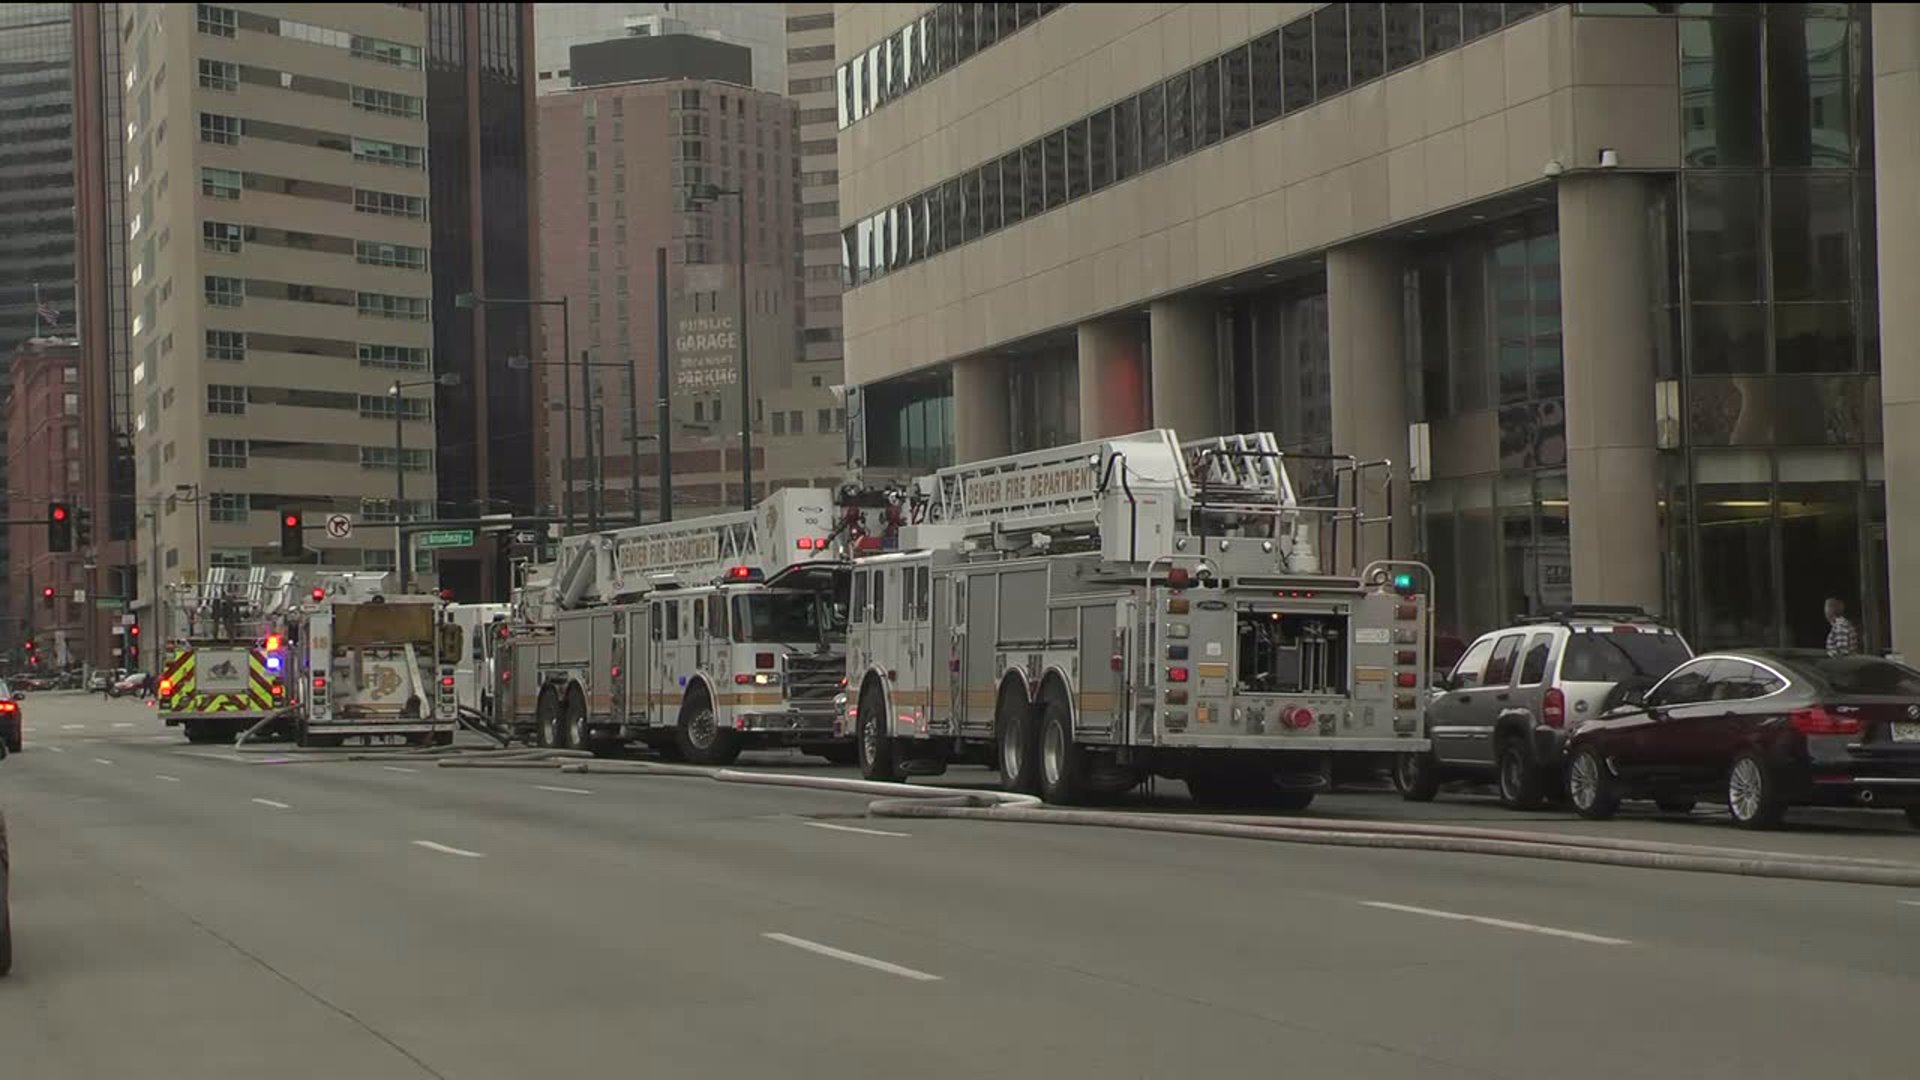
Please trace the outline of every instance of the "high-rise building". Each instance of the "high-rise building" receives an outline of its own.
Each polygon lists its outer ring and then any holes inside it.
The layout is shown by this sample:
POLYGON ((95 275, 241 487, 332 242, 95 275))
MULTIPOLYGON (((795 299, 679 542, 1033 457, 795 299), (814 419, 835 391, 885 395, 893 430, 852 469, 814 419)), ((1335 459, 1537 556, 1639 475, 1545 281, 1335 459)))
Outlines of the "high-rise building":
MULTIPOLYGON (((0 386, 12 385, 6 366, 16 349, 32 338, 72 331, 74 306, 73 47, 69 4, 0 3, 0 386)), ((0 650, 17 645, 22 615, 14 589, 0 590, 0 650)), ((7 538, 0 534, 0 579, 11 578, 7 538)), ((10 484, 10 463, 0 451, 0 489, 10 484)), ((0 419, 0 447, 7 445, 4 419, 0 419)))
MULTIPOLYGON (((865 459, 905 468, 973 459, 1157 425, 1192 436, 1265 429, 1295 450, 1390 459, 1400 467, 1390 549, 1433 565, 1441 632, 1457 639, 1568 601, 1642 604, 1676 619, 1697 646, 1823 644, 1823 598, 1845 600, 1872 647, 1920 651, 1920 240, 1907 197, 1919 172, 1919 11, 1908 5, 1471 4, 836 5, 848 369, 864 403, 865 459)), ((1300 486, 1323 495, 1324 472, 1303 467, 1300 486)))
MULTIPOLYGON (((465 292, 490 301, 531 300, 534 276, 531 49, 533 5, 522 3, 436 3, 427 5, 426 106, 430 196, 434 371, 455 375, 457 384, 435 388, 438 492, 422 488, 418 498, 431 499, 437 520, 468 520, 503 513, 530 514, 552 501, 539 491, 543 472, 531 452, 540 431, 531 371, 510 361, 532 355, 533 312, 523 304, 493 302, 463 310, 455 299, 465 292)), ((477 547, 442 551, 438 557, 439 582, 465 601, 505 598, 507 565, 492 537, 483 536, 477 547)))
POLYGON ((571 492, 576 519, 586 513, 587 491, 600 486, 607 515, 625 519, 636 486, 643 516, 659 514, 659 351, 658 252, 667 258, 672 511, 679 516, 731 508, 784 483, 838 482, 841 430, 829 388, 813 383, 801 362, 795 108, 786 97, 712 79, 654 78, 635 70, 635 81, 582 88, 540 97, 541 293, 572 299, 574 347, 590 367, 561 366, 559 316, 553 312, 547 328, 546 398, 559 413, 549 421, 554 489, 571 492), (753 493, 743 493, 739 435, 742 419, 740 382, 741 300, 738 273, 743 249, 747 271, 745 337, 753 402, 753 493), (637 461, 638 484, 627 462, 637 461), (571 461, 571 484, 561 478, 571 461))
MULTIPOLYGON (((84 414, 81 390, 82 350, 72 337, 36 337, 12 351, 5 409, 7 416, 7 453, 13 464, 7 496, 10 548, 14 559, 6 581, 21 616, 20 641, 35 641, 38 666, 52 671, 81 663, 114 667, 92 633, 97 623, 87 557, 78 529, 81 506, 74 494, 83 490, 84 414), (50 546, 50 507, 63 505, 70 542, 63 553, 50 546)), ((15 663, 33 657, 16 654, 15 663)))
POLYGON ((799 127, 798 161, 801 214, 803 281, 803 360, 809 384, 817 380, 831 387, 844 381, 839 245, 838 97, 835 80, 834 3, 787 3, 786 8, 788 79, 787 93, 796 102, 799 127))
POLYGON ((435 500, 434 333, 425 55, 427 20, 419 5, 197 5, 121 4, 129 301, 138 492, 153 526, 148 583, 189 577, 207 566, 281 562, 279 513, 305 511, 308 545, 326 565, 387 568, 395 565, 393 519, 401 484, 409 511, 431 514, 435 500), (346 513, 360 524, 349 539, 331 539, 317 526, 331 513, 346 513))
POLYGON ((535 47, 538 92, 544 94, 571 88, 570 50, 575 46, 634 36, 692 35, 747 47, 752 51, 753 87, 770 92, 784 94, 787 70, 781 4, 737 3, 540 3, 532 5, 536 24, 535 47))

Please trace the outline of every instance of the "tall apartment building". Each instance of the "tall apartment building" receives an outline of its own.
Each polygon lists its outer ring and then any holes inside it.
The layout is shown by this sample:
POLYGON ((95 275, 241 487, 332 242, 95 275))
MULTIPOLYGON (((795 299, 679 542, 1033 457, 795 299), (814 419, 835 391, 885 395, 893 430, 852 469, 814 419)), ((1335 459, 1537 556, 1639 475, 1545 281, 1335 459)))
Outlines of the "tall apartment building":
MULTIPOLYGON (((74 307, 73 174, 73 47, 68 4, 0 3, 0 386, 12 385, 5 367, 16 349, 33 337, 71 331, 74 307), (41 317, 41 304, 54 317, 41 317)), ((10 589, 0 591, 0 650, 10 650, 22 640, 20 598, 10 589)), ((9 540, 0 535, 0 579, 10 575, 9 540)), ((10 484, 10 463, 0 451, 0 489, 10 484)), ((5 419, 0 419, 0 447, 6 446, 5 419)))
POLYGON ((638 462, 640 509, 650 519, 659 513, 658 319, 656 253, 665 250, 668 262, 668 349, 673 511, 682 517, 741 505, 738 253, 743 240, 747 267, 747 343, 754 403, 753 497, 783 483, 838 482, 840 420, 827 384, 813 381, 800 359, 799 276, 794 105, 782 96, 710 79, 654 78, 635 70, 636 81, 580 88, 540 97, 541 294, 572 299, 574 348, 592 364, 585 390, 576 365, 571 390, 561 382, 559 315, 552 312, 547 326, 546 398, 554 410, 574 406, 570 456, 565 412, 549 416, 549 459, 555 490, 566 490, 559 473, 571 458, 575 512, 580 512, 592 474, 605 462, 605 510, 625 518, 634 485, 628 462, 638 462), (738 193, 704 205, 693 194, 706 184, 738 193))
MULTIPOLYGON (((13 463, 7 498, 10 546, 14 559, 6 583, 22 616, 21 637, 37 646, 31 656, 12 657, 16 665, 37 655, 39 667, 51 670, 78 664, 115 666, 104 625, 94 616, 96 599, 87 553, 77 544, 68 552, 51 551, 46 521, 50 502, 77 504, 76 495, 84 490, 83 461, 92 412, 84 408, 81 391, 83 354, 79 342, 70 337, 31 338, 12 352, 6 402, 8 454, 13 463)), ((96 513, 92 528, 102 526, 96 513)))
POLYGON ((1920 169, 1920 11, 1909 5, 1479 4, 1060 4, 836 5, 845 126, 840 134, 849 378, 864 388, 866 455, 878 463, 967 460, 1160 424, 1191 434, 1274 430, 1286 446, 1402 463, 1393 548, 1435 567, 1443 632, 1465 639, 1519 613, 1571 601, 1640 603, 1675 618, 1698 646, 1824 643, 1823 598, 1845 599, 1872 645, 1920 654, 1920 237, 1910 193, 1920 169))
POLYGON ((803 279, 803 360, 810 382, 817 377, 831 387, 844 381, 839 244, 838 96, 835 83, 834 3, 788 3, 786 7, 788 94, 797 104, 803 279))
POLYGON ((754 88, 773 93, 784 93, 787 72, 781 5, 752 3, 537 3, 534 7, 537 86, 541 95, 571 88, 570 50, 575 46, 634 36, 691 35, 750 48, 754 88))
MULTIPOLYGON (((130 301, 138 488, 163 584, 190 574, 195 566, 278 562, 279 513, 298 508, 316 525, 331 511, 351 514, 364 525, 392 515, 397 473, 403 472, 409 500, 431 500, 435 491, 432 290, 428 195, 425 48, 427 21, 419 5, 197 5, 121 4, 124 74, 130 301)), ((307 541, 328 565, 388 568, 394 564, 392 531, 364 527, 342 542, 310 529, 307 541)))

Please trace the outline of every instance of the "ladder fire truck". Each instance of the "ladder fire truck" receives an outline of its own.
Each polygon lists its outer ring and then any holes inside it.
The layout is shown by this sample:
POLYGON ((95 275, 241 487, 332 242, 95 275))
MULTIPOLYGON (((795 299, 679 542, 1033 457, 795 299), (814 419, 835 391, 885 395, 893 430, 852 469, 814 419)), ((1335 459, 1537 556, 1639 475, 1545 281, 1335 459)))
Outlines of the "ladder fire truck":
POLYGON ((496 691, 492 695, 495 730, 547 746, 599 749, 633 741, 702 764, 725 764, 749 746, 792 745, 850 764, 854 754, 836 702, 845 678, 843 598, 848 566, 834 552, 834 495, 818 488, 775 491, 752 510, 571 536, 560 541, 554 563, 529 569, 527 582, 516 592, 515 613, 494 631, 496 691))
POLYGON ((445 603, 436 596, 388 594, 384 572, 334 572, 315 575, 309 593, 286 607, 282 622, 286 650, 292 666, 294 735, 301 746, 337 746, 350 738, 450 745, 458 725, 453 658, 440 614, 445 603))
POLYGON ((214 567, 200 581, 173 585, 169 596, 171 633, 157 686, 157 709, 166 726, 182 726, 190 743, 229 741, 264 720, 290 711, 289 685, 279 656, 286 612, 301 582, 299 569, 214 567))
POLYGON ((1185 780, 1197 801, 1304 808, 1327 782, 1335 755, 1423 751, 1431 573, 1418 563, 1360 562, 1362 527, 1391 522, 1363 515, 1361 496, 1387 464, 1279 453, 1272 435, 1238 435, 1180 444, 1172 431, 1157 430, 945 469, 916 483, 895 550, 855 555, 850 591, 848 697, 863 775, 878 780, 939 773, 953 760, 997 763, 1005 786, 1063 804, 1126 790, 1151 774, 1185 780), (1297 455, 1332 475, 1335 501, 1350 487, 1351 506, 1303 506, 1284 465, 1297 455))

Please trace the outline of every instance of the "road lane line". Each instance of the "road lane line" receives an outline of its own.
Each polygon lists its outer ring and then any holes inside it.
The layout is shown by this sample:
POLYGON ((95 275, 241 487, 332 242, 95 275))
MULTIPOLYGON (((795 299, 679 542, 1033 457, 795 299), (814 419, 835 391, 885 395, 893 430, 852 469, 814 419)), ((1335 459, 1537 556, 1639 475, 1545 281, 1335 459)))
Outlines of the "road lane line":
POLYGON ((86 725, 77 723, 61 724, 61 730, 84 730, 86 725))
POLYGON ((556 793, 580 795, 593 795, 591 790, 578 788, 535 784, 533 787, 540 790, 556 793))
POLYGON ((53 753, 63 754, 67 752, 65 748, 55 745, 48 745, 45 749, 53 753))
POLYGON ((387 765, 381 767, 386 771, 411 774, 419 771, 413 768, 387 765))
POLYGON ((1593 944, 1610 945, 1631 945, 1631 941, 1627 940, 1509 920, 1386 902, 1364 901, 1361 905, 1373 908, 1426 916, 1445 920, 1467 922, 1497 928, 1527 932, 1593 944))
POLYGON ((1899 903, 1909 906, 1920 907, 1920 900, 1903 900, 1899 903))
POLYGON ((116 729, 129 729, 135 726, 132 722, 114 722, 111 726, 116 729))
POLYGON ((92 759, 94 763, 102 765, 110 766, 114 764, 112 760, 101 758, 92 759))
POLYGON ((417 846, 440 853, 469 858, 484 858, 485 856, 481 853, 444 845, 433 841, 421 840, 415 840, 411 842, 417 846))
POLYGON ((162 781, 171 782, 180 782, 179 778, 174 776, 163 774, 155 774, 155 778, 162 781))
POLYGON ((931 974, 782 933, 766 932, 762 936, 771 940, 820 955, 901 977, 923 982, 940 981, 940 976, 931 974))
POLYGON ((805 821, 801 823, 810 827, 864 835, 883 837, 897 837, 901 838, 910 837, 909 833, 863 828, 818 821, 805 821))
POLYGON ((254 803, 282 810, 291 809, 291 805, 273 800, 256 797, 250 800, 254 803))

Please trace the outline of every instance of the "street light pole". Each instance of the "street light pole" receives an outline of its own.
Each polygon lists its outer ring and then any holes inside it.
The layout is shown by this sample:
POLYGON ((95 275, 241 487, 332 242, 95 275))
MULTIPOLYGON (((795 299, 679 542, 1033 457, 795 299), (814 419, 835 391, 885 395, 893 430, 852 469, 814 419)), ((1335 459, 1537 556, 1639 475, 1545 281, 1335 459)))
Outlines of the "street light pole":
POLYGON ((668 255, 666 247, 658 247, 655 254, 656 272, 656 418, 659 453, 658 497, 659 501, 658 520, 669 523, 673 517, 671 421, 671 344, 668 326, 669 285, 668 280, 668 255))
POLYGON ((481 297, 471 291, 455 294, 454 301, 456 308, 471 309, 500 304, 522 306, 558 306, 562 312, 562 374, 565 419, 564 426, 565 451, 562 462, 562 493, 563 517, 570 531, 574 523, 572 482, 573 474, 572 462, 573 450, 571 364, 573 360, 570 333, 570 299, 565 294, 557 298, 503 298, 481 297))

